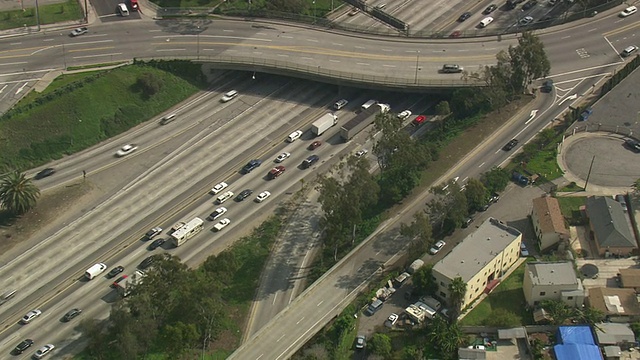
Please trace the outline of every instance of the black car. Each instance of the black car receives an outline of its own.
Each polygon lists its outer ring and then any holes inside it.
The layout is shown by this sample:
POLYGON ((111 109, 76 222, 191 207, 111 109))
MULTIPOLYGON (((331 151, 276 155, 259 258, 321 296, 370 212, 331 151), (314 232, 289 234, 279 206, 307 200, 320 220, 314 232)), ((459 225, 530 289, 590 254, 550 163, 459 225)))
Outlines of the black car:
POLYGON ((139 266, 138 267, 143 270, 148 268, 155 262, 155 258, 154 256, 150 256, 146 258, 139 264, 139 266))
POLYGON ((39 172, 35 175, 34 179, 38 180, 52 175, 55 173, 55 169, 51 168, 46 168, 39 172))
POLYGON ((503 148, 504 151, 509 151, 513 149, 518 143, 518 141, 517 139, 513 139, 507 143, 503 148))
POLYGON ((261 165, 261 160, 257 159, 255 159, 250 161, 243 167, 242 172, 243 174, 247 174, 261 165))
POLYGON ((82 310, 80 309, 74 308, 66 313, 63 318, 64 322, 67 322, 73 319, 78 316, 82 313, 82 310))
POLYGON ((537 5, 537 0, 529 0, 523 5, 522 10, 528 10, 532 8, 536 5, 537 5))
POLYGON ((303 169, 307 169, 308 168, 312 165, 319 160, 319 156, 315 155, 312 155, 303 161, 301 165, 303 169))
POLYGON ((487 15, 491 13, 497 9, 498 7, 498 6, 494 4, 490 4, 483 12, 483 14, 487 15))
POLYGON ((637 141, 632 139, 628 139, 626 140, 625 141, 625 145, 631 150, 637 153, 640 152, 640 142, 637 141))
POLYGON ((124 267, 122 266, 118 266, 114 268, 107 274, 108 278, 112 278, 121 273, 124 271, 124 267))
POLYGON ((158 238, 151 243, 148 248, 150 250, 154 250, 164 244, 166 240, 163 238, 158 238))
POLYGON ((34 341, 31 339, 25 339, 15 347, 15 353, 20 354, 22 353, 34 344, 34 341))
POLYGON ((541 91, 546 92, 551 92, 553 89, 553 80, 551 79, 546 79, 541 88, 541 91))
POLYGON ((242 201, 248 197, 253 193, 253 190, 249 189, 245 189, 236 196, 235 201, 239 202, 242 201))
POLYGON ((466 218, 462 224, 462 228, 466 228, 473 222, 473 218, 472 217, 468 217, 467 220, 466 218))
POLYGON ((473 15, 469 12, 464 12, 466 13, 461 14, 459 18, 458 19, 459 22, 463 22, 471 17, 473 15))

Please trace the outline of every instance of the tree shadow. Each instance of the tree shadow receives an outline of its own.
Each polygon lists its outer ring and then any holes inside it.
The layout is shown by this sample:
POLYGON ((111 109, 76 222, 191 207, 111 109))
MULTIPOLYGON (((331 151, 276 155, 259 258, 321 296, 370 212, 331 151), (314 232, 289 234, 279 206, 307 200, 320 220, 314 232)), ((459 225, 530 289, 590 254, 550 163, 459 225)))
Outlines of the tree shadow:
POLYGON ((20 217, 20 216, 13 214, 10 212, 6 210, 0 210, 0 227, 6 227, 13 226, 20 217))

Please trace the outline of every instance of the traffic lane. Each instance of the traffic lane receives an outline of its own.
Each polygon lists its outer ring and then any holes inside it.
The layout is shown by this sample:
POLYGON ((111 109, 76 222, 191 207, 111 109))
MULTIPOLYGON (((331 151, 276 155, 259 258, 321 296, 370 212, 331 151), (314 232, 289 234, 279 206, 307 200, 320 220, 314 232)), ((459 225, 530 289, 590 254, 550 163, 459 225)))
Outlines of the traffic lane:
MULTIPOLYGON (((35 248, 2 267, 0 273, 13 274, 24 274, 25 269, 32 269, 28 271, 30 279, 37 279, 37 283, 49 283, 51 273, 50 268, 55 268, 59 266, 57 262, 47 262, 45 267, 36 257, 32 256, 31 252, 45 249, 50 256, 54 251, 58 256, 53 257, 61 263, 71 264, 84 261, 75 254, 64 254, 65 249, 57 246, 59 237, 64 238, 67 244, 75 240, 74 251, 82 253, 83 248, 92 248, 99 245, 93 242, 106 234, 117 235, 130 228, 135 228, 136 219, 130 216, 131 213, 153 213, 154 208, 170 201, 162 197, 163 193, 172 193, 183 181, 180 177, 176 178, 165 172, 159 171, 156 176, 142 176, 140 181, 125 186, 117 195, 109 199, 99 206, 100 211, 113 205, 109 218, 102 216, 98 210, 91 211, 53 236, 42 242, 35 248), (159 188, 154 194, 147 191, 135 192, 136 188, 145 189, 148 183, 152 183, 163 178, 169 177, 169 181, 160 181, 166 188, 159 188), (92 229, 91 233, 82 235, 74 230, 77 225, 82 229, 83 224, 88 224, 88 229, 92 229), (117 221, 118 216, 124 217, 121 222, 117 221), (16 266, 21 271, 13 271, 16 266), (73 260, 67 258, 72 256, 73 260), (145 209, 141 211, 140 207, 145 209)), ((24 275, 20 276, 13 275, 12 277, 7 276, 2 278, 10 279, 12 286, 20 287, 22 282, 27 280, 24 275)), ((189 156, 190 152, 184 153, 177 152, 178 156, 168 160, 168 163, 180 161, 182 156, 189 156)), ((198 173, 199 167, 206 167, 208 162, 200 162, 198 167, 194 166, 194 172, 198 173)), ((156 165, 150 169, 144 169, 148 173, 152 173, 156 165)), ((201 141, 197 138, 192 138, 191 142, 201 141)), ((18 293, 17 298, 25 295, 18 293)), ((200 170, 200 176, 205 173, 200 170)), ((30 284, 36 287, 40 285, 30 284)))

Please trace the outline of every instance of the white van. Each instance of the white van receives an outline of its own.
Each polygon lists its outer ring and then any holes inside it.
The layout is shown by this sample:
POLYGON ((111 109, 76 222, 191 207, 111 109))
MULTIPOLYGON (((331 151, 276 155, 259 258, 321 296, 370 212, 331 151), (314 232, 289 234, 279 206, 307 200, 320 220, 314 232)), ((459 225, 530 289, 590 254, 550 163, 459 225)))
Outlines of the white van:
POLYGON ((117 6, 117 10, 120 15, 123 16, 129 16, 129 11, 125 3, 119 3, 117 6))
POLYGON ((89 280, 91 280, 103 272, 107 269, 107 265, 103 263, 98 263, 87 269, 85 273, 85 277, 89 280))
POLYGON ((176 115, 175 113, 166 116, 161 119, 160 124, 163 125, 167 124, 171 122, 176 119, 176 115))
POLYGON ((287 142, 291 143, 298 139, 302 136, 303 132, 299 130, 290 134, 287 138, 287 142))
POLYGON ((362 108, 360 109, 365 110, 378 103, 376 100, 370 100, 366 102, 360 107, 362 108))
POLYGON ((221 99, 222 102, 227 102, 237 97, 238 93, 236 90, 232 90, 226 93, 225 93, 221 99))
POLYGON ((228 191, 223 194, 219 196, 218 196, 216 200, 217 204, 221 204, 223 203, 234 196, 234 193, 230 191, 228 191))
POLYGON ((479 23, 479 27, 481 28, 485 28, 487 26, 491 23, 492 23, 494 19, 491 17, 486 17, 479 23))

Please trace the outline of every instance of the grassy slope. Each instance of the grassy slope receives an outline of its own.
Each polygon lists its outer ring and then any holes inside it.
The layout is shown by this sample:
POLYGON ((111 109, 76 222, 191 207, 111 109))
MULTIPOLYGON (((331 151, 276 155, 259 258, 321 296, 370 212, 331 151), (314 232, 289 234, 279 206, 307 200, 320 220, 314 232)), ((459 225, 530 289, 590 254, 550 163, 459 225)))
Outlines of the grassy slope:
MULTIPOLYGON (((78 89, 66 92, 38 106, 30 107, 27 102, 21 102, 18 107, 26 109, 9 118, 0 118, 0 151, 3 163, 8 163, 19 169, 25 169, 60 157, 66 153, 72 153, 93 145, 107 138, 101 125, 102 119, 113 119, 116 114, 130 125, 134 126, 184 100, 199 89, 188 81, 161 70, 146 66, 126 66, 109 71, 104 75, 78 89), (147 99, 135 85, 140 74, 152 73, 165 84, 159 92, 147 99)), ((86 79, 86 74, 75 74, 52 83, 52 89, 60 88, 76 80, 86 79)), ((29 99, 35 100, 44 98, 54 90, 49 89, 39 96, 31 95, 29 99)))
MULTIPOLYGON (((65 3, 44 5, 38 6, 40 25, 83 19, 83 12, 78 1, 74 0, 70 0, 65 3)), ((19 9, 15 10, 0 12, 0 30, 19 28, 25 26, 33 26, 37 25, 37 20, 35 14, 35 6, 33 7, 25 7, 25 12, 19 9)), ((29 3, 29 6, 34 3, 29 3)))

